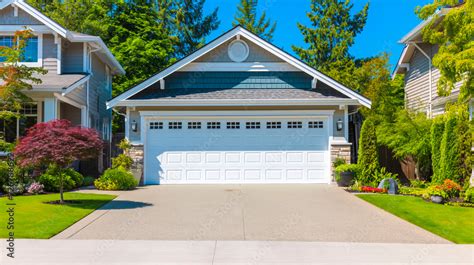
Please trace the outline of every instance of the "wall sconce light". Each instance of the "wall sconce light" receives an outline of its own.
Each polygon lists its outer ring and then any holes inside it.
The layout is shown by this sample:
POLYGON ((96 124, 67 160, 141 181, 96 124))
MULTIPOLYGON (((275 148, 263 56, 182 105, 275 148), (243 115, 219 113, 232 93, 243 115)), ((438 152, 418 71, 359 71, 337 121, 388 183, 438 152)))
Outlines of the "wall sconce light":
POLYGON ((131 128, 133 132, 137 132, 138 128, 137 123, 134 119, 131 124, 131 128))
POLYGON ((339 118, 336 124, 337 131, 341 131, 343 128, 343 121, 340 119, 339 118))

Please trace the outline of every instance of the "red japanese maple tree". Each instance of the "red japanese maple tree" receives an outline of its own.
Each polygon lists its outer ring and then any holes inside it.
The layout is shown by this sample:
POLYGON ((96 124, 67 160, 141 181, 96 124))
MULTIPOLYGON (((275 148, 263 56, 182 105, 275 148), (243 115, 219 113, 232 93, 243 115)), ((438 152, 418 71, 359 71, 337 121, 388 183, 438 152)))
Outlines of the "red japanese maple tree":
POLYGON ((60 203, 64 203, 63 194, 63 178, 62 169, 68 166, 74 161, 94 158, 98 156, 103 146, 103 143, 98 133, 93 129, 85 128, 77 126, 72 126, 68 120, 54 120, 49 122, 39 123, 29 129, 25 137, 21 138, 13 153, 20 166, 33 167, 56 166, 59 170, 58 175, 60 186, 60 203))

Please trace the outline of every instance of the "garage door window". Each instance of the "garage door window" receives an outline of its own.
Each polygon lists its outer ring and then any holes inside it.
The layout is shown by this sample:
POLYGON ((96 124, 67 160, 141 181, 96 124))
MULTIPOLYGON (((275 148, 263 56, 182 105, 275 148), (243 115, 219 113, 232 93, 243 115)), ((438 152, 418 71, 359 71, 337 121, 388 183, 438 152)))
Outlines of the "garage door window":
POLYGON ((308 127, 311 128, 323 128, 323 121, 311 121, 308 123, 308 127))
POLYGON ((302 122, 300 121, 289 121, 287 125, 287 126, 290 130, 291 128, 293 129, 302 128, 302 122))
POLYGON ((227 127, 225 128, 230 129, 240 129, 240 122, 227 122, 227 127))
POLYGON ((182 129, 182 122, 169 122, 168 127, 168 129, 182 129))
POLYGON ((201 122, 188 122, 188 129, 201 129, 201 122))
POLYGON ((261 122, 246 122, 246 129, 260 129, 261 124, 259 123, 261 122))
POLYGON ((281 122, 267 122, 266 124, 266 128, 269 129, 280 129, 281 127, 281 122))
POLYGON ((207 129, 220 129, 221 123, 219 122, 207 122, 207 129))
POLYGON ((154 130, 157 129, 163 129, 163 122, 150 122, 150 129, 154 130))

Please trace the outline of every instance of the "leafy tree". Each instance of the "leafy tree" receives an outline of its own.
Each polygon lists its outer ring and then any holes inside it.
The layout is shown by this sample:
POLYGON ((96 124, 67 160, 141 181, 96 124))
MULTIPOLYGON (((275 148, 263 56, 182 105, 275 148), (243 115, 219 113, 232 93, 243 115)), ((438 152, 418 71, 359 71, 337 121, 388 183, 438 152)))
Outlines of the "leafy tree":
POLYGON ((396 112, 400 109, 404 107, 404 84, 403 77, 398 76, 392 80, 388 62, 389 56, 385 53, 378 56, 362 60, 356 60, 355 63, 356 68, 355 68, 351 78, 349 86, 370 99, 371 99, 372 103, 371 109, 361 109, 362 113, 367 117, 371 114, 376 120, 376 124, 383 122, 390 122, 394 121, 396 112))
POLYGON ((389 122, 380 124, 377 128, 377 139, 380 143, 385 145, 392 149, 396 158, 403 159, 408 157, 412 157, 416 164, 416 173, 417 178, 425 179, 429 178, 431 171, 431 143, 430 138, 431 120, 426 118, 426 114, 420 113, 413 113, 403 109, 397 112, 393 123, 389 122))
POLYGON ((466 0, 462 1, 456 0, 434 0, 433 3, 417 8, 416 12, 420 18, 425 20, 432 16, 436 18, 441 15, 437 12, 440 8, 453 7, 439 23, 437 18, 430 21, 428 25, 423 31, 423 39, 433 44, 439 45, 439 50, 433 58, 433 65, 440 70, 441 77, 438 82, 438 94, 441 96, 446 96, 450 94, 456 83, 462 81, 461 91, 459 100, 466 103, 472 96, 474 92, 474 86, 472 82, 472 77, 474 70, 474 33, 473 29, 474 21, 474 4, 472 0, 466 0))
POLYGON ((373 119, 368 118, 364 122, 361 129, 360 138, 360 142, 358 152, 358 165, 362 168, 362 172, 360 180, 365 184, 369 183, 372 175, 378 170, 379 166, 378 156, 377 139, 375 123, 373 119))
POLYGON ((263 11, 259 19, 257 13, 258 0, 241 0, 237 8, 236 14, 234 18, 233 26, 240 25, 245 28, 264 39, 268 41, 272 41, 274 32, 276 28, 276 22, 272 23, 270 19, 266 17, 266 13, 267 12, 263 11))
MULTIPOLYGON (((40 67, 28 67, 18 63, 23 60, 24 50, 27 44, 27 40, 33 36, 30 30, 16 31, 13 37, 13 43, 12 47, 0 46, 0 57, 4 58, 5 63, 0 65, 0 89, 0 119, 4 124, 5 129, 7 121, 15 120, 21 117, 20 112, 24 104, 32 100, 24 94, 23 91, 31 89, 33 84, 38 84, 42 82, 38 75, 46 74, 48 72, 40 67)), ((5 143, 3 139, 0 139, 0 150, 8 149, 12 147, 5 143)))
POLYGON ((300 23, 297 24, 304 38, 304 41, 310 46, 307 48, 293 46, 293 49, 300 58, 311 66, 344 83, 345 80, 349 80, 355 65, 349 53, 349 49, 354 43, 355 38, 362 30, 366 23, 369 5, 368 3, 358 12, 352 15, 351 11, 353 7, 349 0, 311 0, 311 11, 306 14, 311 22, 311 27, 300 23))
POLYGON ((176 23, 176 28, 179 41, 175 50, 176 57, 180 58, 185 56, 202 47, 205 43, 205 37, 209 35, 213 30, 217 29, 220 23, 217 16, 218 8, 214 9, 212 13, 208 15, 203 15, 203 7, 205 3, 205 0, 177 0, 176 23))
POLYGON ((74 161, 88 159, 97 157, 102 149, 103 144, 98 133, 93 129, 78 127, 72 127, 70 122, 66 120, 53 120, 53 121, 42 123, 38 123, 28 130, 27 135, 21 139, 14 151, 15 158, 17 159, 19 165, 25 167, 53 167, 58 169, 58 174, 54 174, 59 178, 60 204, 64 203, 63 190, 64 178, 63 170, 74 161))

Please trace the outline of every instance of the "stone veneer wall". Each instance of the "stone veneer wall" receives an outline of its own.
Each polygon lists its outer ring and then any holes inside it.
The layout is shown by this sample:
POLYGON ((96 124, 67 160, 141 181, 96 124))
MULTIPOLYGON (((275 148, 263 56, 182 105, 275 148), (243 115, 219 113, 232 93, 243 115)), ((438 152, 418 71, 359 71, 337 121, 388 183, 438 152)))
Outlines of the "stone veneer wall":
POLYGON ((143 185, 143 175, 144 155, 144 149, 143 145, 132 145, 132 146, 129 152, 130 157, 132 158, 134 162, 132 166, 131 171, 134 176, 138 181, 139 179, 139 185, 143 185))
POLYGON ((331 147, 331 171, 332 173, 334 169, 333 167, 333 163, 337 157, 343 158, 346 162, 347 164, 351 163, 351 143, 346 143, 348 144, 332 144, 331 147))

